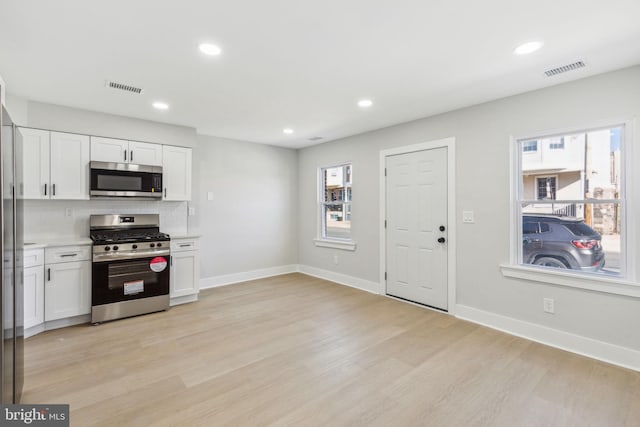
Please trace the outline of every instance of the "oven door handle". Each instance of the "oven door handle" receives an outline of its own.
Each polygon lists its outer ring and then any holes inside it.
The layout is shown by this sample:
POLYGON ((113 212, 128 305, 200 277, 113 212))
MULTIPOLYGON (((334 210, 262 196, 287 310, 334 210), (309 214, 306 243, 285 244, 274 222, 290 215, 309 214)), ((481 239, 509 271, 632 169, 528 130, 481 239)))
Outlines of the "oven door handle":
POLYGON ((165 257, 170 255, 170 249, 165 251, 143 251, 121 252, 114 253, 96 254, 93 255, 93 262, 105 262, 123 260, 138 259, 145 258, 149 258, 157 256, 165 256, 165 257))

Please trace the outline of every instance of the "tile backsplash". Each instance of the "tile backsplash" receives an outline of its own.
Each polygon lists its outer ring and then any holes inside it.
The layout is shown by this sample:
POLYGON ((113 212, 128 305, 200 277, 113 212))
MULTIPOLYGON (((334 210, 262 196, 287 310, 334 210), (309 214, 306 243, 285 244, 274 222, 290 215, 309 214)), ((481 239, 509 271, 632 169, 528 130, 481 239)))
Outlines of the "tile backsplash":
POLYGON ((125 200, 93 200, 77 201, 45 200, 24 200, 24 215, 25 241, 36 241, 40 239, 58 239, 84 237, 89 237, 89 217, 93 214, 141 214, 156 213, 160 215, 160 231, 172 234, 184 234, 189 231, 188 202, 176 202, 125 200))

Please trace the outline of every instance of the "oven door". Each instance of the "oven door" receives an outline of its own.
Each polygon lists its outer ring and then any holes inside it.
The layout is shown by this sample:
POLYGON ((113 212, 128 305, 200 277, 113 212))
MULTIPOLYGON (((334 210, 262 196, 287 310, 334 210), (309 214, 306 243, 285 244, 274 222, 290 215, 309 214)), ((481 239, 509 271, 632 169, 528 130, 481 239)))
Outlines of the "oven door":
POLYGON ((123 164, 99 162, 91 162, 90 181, 90 196, 94 198, 117 197, 156 199, 162 198, 162 168, 158 167, 147 166, 128 164, 123 164))
POLYGON ((116 260, 104 262, 94 262, 92 266, 92 305, 94 306, 169 294, 170 272, 170 255, 122 260, 116 260))

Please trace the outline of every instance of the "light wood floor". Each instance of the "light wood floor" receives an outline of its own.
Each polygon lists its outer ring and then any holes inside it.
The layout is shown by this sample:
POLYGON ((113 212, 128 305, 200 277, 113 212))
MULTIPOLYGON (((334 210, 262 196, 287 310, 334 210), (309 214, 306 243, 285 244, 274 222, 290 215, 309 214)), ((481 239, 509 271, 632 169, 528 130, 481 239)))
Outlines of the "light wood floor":
POLYGON ((70 403, 72 426, 109 425, 228 426, 339 426, 343 425, 380 426, 640 426, 640 374, 521 339, 426 309, 299 274, 292 274, 204 291, 197 303, 174 307, 170 311, 94 326, 86 325, 47 332, 26 340, 24 403, 70 403))

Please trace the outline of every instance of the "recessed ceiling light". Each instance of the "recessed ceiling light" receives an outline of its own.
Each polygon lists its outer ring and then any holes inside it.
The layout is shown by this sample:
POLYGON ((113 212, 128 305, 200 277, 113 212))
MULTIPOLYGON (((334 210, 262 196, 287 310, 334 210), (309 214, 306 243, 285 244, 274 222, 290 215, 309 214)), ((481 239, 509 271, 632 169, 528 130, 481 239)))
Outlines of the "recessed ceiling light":
POLYGON ((221 48, 213 44, 207 43, 203 43, 199 45, 199 50, 203 53, 207 55, 214 56, 218 55, 222 52, 221 48))
POLYGON ((357 105, 362 108, 367 108, 372 106, 373 102, 369 99, 363 99, 359 101, 358 101, 357 105))
POLYGON ((515 49, 514 52, 517 55, 524 55, 532 53, 540 49, 544 44, 543 42, 539 41, 531 41, 533 42, 529 42, 522 44, 515 49))
POLYGON ((283 133, 288 134, 293 134, 294 132, 294 130, 290 128, 284 128, 283 131, 283 133))
POLYGON ((167 110, 169 107, 170 106, 166 103, 162 102, 155 102, 151 105, 155 108, 161 110, 167 110))

